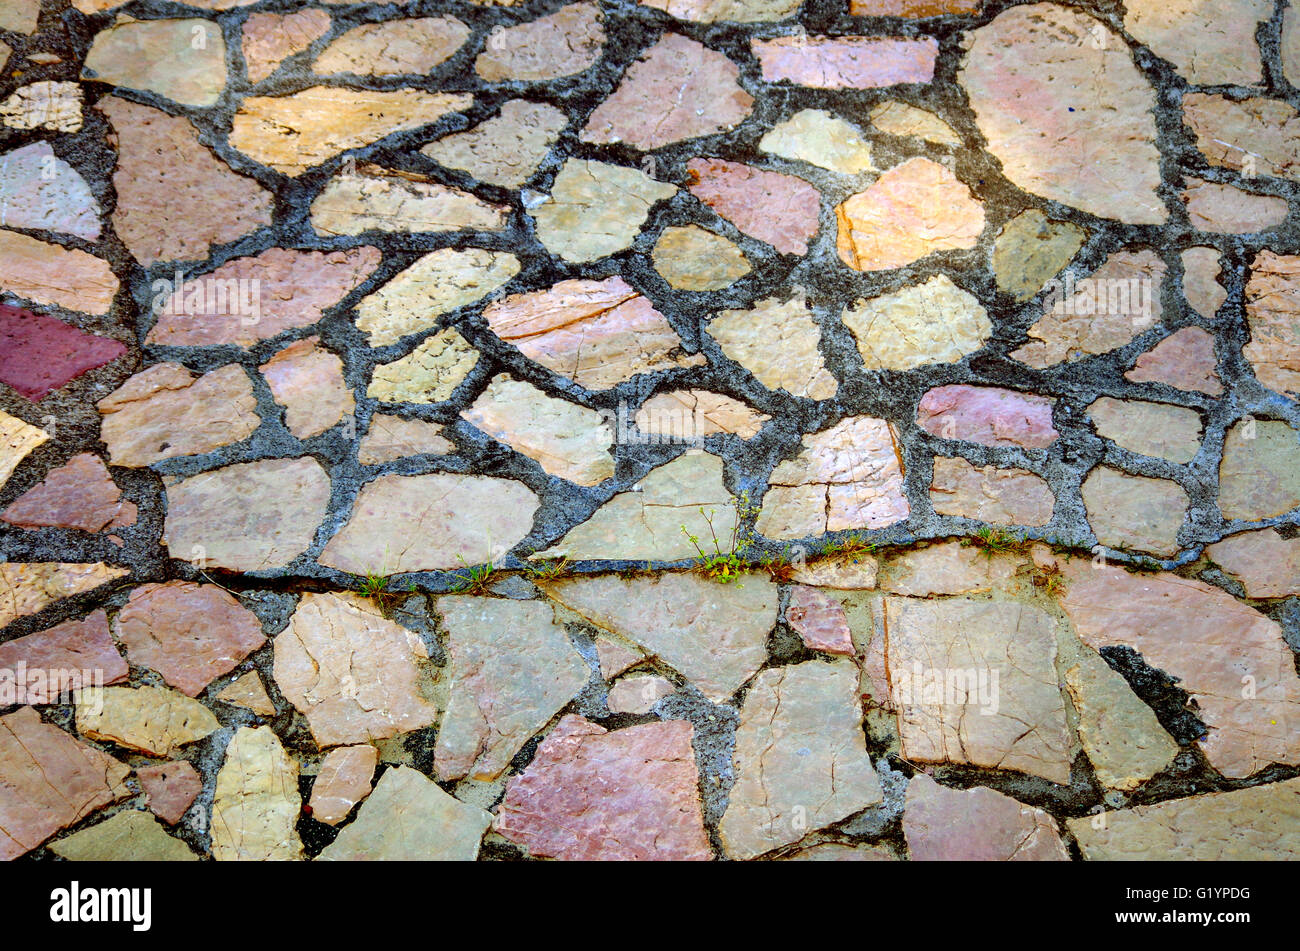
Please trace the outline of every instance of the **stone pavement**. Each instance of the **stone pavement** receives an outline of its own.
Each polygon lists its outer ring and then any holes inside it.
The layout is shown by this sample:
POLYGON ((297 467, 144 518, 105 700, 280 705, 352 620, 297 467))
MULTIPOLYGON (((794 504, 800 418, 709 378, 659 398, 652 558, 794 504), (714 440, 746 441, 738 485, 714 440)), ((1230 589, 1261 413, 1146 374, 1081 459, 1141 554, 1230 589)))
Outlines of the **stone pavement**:
POLYGON ((188 0, 0 0, 0 856, 81 859, 605 859, 1020 860, 1293 858, 1300 850, 1300 18, 1270 0, 1091 0, 1075 5, 972 0, 188 0))

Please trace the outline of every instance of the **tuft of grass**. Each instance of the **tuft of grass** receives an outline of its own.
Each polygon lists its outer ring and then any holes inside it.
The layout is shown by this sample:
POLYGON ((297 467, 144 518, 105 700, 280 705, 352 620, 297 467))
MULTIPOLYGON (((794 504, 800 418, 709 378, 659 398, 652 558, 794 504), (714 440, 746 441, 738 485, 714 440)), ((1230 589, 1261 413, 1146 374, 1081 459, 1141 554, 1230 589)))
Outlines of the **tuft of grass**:
POLYGON ((497 567, 491 562, 475 566, 469 565, 462 556, 457 555, 463 566, 463 571, 454 574, 451 584, 451 590, 456 593, 479 595, 486 593, 497 571, 497 567))
POLYGON ((1027 571, 1030 582, 1037 588, 1052 597, 1058 599, 1066 593, 1066 585, 1064 576, 1058 564, 1043 566, 1031 563, 1022 567, 1021 571, 1027 571))
POLYGON ((386 617, 400 598, 418 590, 414 579, 401 588, 392 587, 392 579, 388 576, 369 573, 364 576, 355 576, 358 584, 357 591, 359 595, 374 602, 386 617))
POLYGON ((526 570, 530 580, 536 582, 548 582, 571 573, 571 567, 566 556, 557 560, 553 559, 527 565, 526 570))
POLYGON ((838 541, 828 541, 822 547, 820 553, 825 556, 841 556, 851 560, 874 554, 877 550, 877 545, 869 541, 861 533, 854 533, 838 541))
POLYGON ((739 515, 727 539, 720 539, 714 527, 712 512, 706 512, 702 506, 699 510, 709 528, 711 538, 705 543, 712 545, 713 551, 707 551, 701 546, 699 537, 690 533, 683 524, 681 531, 688 539, 696 550, 699 556, 693 568, 707 577, 724 584, 737 581, 749 568, 745 555, 754 542, 742 534, 740 519, 753 514, 754 510, 750 505, 747 492, 743 492, 739 500, 733 503, 739 515))
POLYGON ((990 560, 994 555, 1022 551, 1026 543, 1025 537, 985 526, 977 529, 974 535, 963 538, 961 544, 966 547, 979 547, 990 560))

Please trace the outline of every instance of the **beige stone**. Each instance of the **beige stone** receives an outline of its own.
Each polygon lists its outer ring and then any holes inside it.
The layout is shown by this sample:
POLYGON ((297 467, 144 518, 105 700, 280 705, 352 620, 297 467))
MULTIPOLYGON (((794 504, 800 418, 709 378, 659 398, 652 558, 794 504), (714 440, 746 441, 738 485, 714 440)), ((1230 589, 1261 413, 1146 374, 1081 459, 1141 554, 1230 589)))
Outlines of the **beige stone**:
POLYGON ((1255 35, 1259 22, 1271 19, 1274 7, 1268 0, 1141 0, 1128 0, 1125 5, 1124 29, 1160 57, 1173 63, 1183 77, 1192 85, 1259 85, 1262 81, 1262 63, 1255 35))
POLYGON ((938 275, 925 282, 867 300, 861 300, 843 312, 841 319, 853 333, 867 369, 907 370, 928 364, 956 362, 981 348, 992 333, 992 324, 976 297, 956 285, 945 275, 938 275))
POLYGON ((12 0, 0 12, 0 29, 8 30, 24 34, 29 34, 36 31, 40 14, 40 0, 12 0))
POLYGON ((489 33, 486 49, 475 59, 475 70, 480 77, 490 82, 511 81, 544 81, 579 74, 594 64, 601 54, 605 38, 599 7, 592 3, 574 3, 561 8, 552 14, 509 28, 497 27, 489 33))
POLYGON ((1170 557, 1180 550, 1177 536, 1187 513, 1190 498, 1182 487, 1171 481, 1127 474, 1107 466, 1099 466, 1091 471, 1080 488, 1092 529, 1101 544, 1114 549, 1134 549, 1170 557))
POLYGON ((1086 412, 1092 418, 1098 434, 1131 451, 1180 463, 1189 463, 1199 450, 1202 431, 1201 416, 1195 410, 1166 404, 1101 397, 1087 407, 1086 412))
POLYGON ((456 445, 444 436, 442 426, 417 419, 407 419, 396 416, 377 414, 372 417, 368 432, 361 440, 358 447, 358 461, 363 465, 378 465, 410 456, 427 454, 440 455, 456 452, 456 445))
POLYGON ((303 859, 302 848, 295 826, 301 810, 297 762, 289 756, 270 727, 242 727, 236 730, 226 750, 225 759, 217 775, 210 824, 212 857, 218 861, 278 861, 303 859))
POLYGON ((22 130, 45 129, 50 131, 68 133, 81 131, 83 124, 83 90, 75 82, 41 81, 18 88, 0 103, 0 123, 7 127, 22 130))
POLYGON ((257 83, 269 77, 288 57, 306 50, 330 29, 331 19, 326 11, 312 8, 286 14, 270 13, 256 13, 249 16, 243 26, 242 49, 250 82, 257 83))
POLYGON ((518 188, 531 178, 568 122, 567 115, 552 106, 520 100, 511 100, 502 105, 499 115, 469 130, 448 135, 423 147, 421 152, 445 167, 464 171, 480 181, 505 188, 518 188))
POLYGON ((1052 516, 1055 499, 1050 487, 1042 477, 1023 469, 988 466, 978 467, 961 458, 936 457, 930 491, 931 502, 938 514, 975 519, 996 524, 1036 526, 1046 525, 1052 516))
POLYGON ((654 204, 675 194, 676 187, 654 179, 640 170, 591 160, 570 158, 556 175, 548 201, 529 212, 535 221, 538 238, 548 251, 574 264, 592 261, 630 247, 654 204))
POLYGON ((312 68, 319 76, 342 73, 363 76, 424 75, 453 55, 469 37, 470 29, 455 17, 430 17, 361 24, 338 36, 317 58, 312 68))
POLYGON ((1213 318, 1226 300, 1227 292, 1217 279, 1220 272, 1219 260, 1220 252, 1216 247, 1194 247, 1182 252, 1181 259, 1184 268, 1183 289, 1185 300, 1192 309, 1203 316, 1213 318))
POLYGON ((1189 176, 1186 180, 1187 186, 1180 196, 1185 205, 1191 226, 1199 230, 1214 233, 1248 234, 1272 230, 1283 223, 1288 215, 1288 204, 1285 199, 1267 195, 1254 195, 1228 185, 1200 180, 1189 176))
POLYGON ((183 746, 205 738, 220 728, 219 722, 202 704, 178 692, 163 688, 115 686, 101 689, 83 688, 76 697, 76 723, 78 732, 91 739, 113 742, 126 748, 157 756, 172 757, 183 746))
POLYGON ((804 109, 772 127, 760 140, 759 147, 764 152, 796 161, 801 161, 845 175, 859 175, 877 170, 872 162, 870 145, 860 130, 843 119, 822 110, 804 109))
POLYGON ((872 124, 885 133, 901 137, 916 137, 941 145, 956 146, 962 144, 959 135, 942 119, 933 113, 897 100, 888 100, 872 108, 870 115, 872 124))
POLYGON ((609 691, 607 701, 608 710, 613 714, 627 714, 642 715, 650 713, 657 702, 673 693, 675 689, 671 682, 659 676, 647 674, 634 674, 617 681, 609 691))
POLYGON ((1220 94, 1188 92, 1182 99, 1184 124, 1194 132, 1198 148, 1210 165, 1240 171, 1244 178, 1269 177, 1295 178, 1300 171, 1300 117, 1295 109, 1282 101, 1264 98, 1230 99, 1220 94))
POLYGON ((448 400, 477 364, 479 359, 479 352, 454 328, 447 328, 421 342, 408 355, 391 362, 375 365, 366 396, 386 403, 439 403, 448 400))
POLYGON ((1207 547, 1204 554, 1229 575, 1241 583, 1247 598, 1281 598, 1300 593, 1300 538, 1284 538, 1271 530, 1259 530, 1230 536, 1207 547))
POLYGON ((879 584, 882 589, 892 593, 922 598, 940 595, 955 595, 983 593, 1005 585, 1014 578, 1017 565, 1010 557, 994 556, 974 545, 963 545, 960 540, 941 542, 909 550, 889 560, 880 573, 879 584))
POLYGON ((1243 349, 1243 354, 1250 363, 1257 379, 1266 387, 1293 398, 1300 394, 1300 328, 1295 317, 1300 301, 1300 256, 1283 256, 1264 249, 1256 256, 1245 290, 1246 318, 1251 338, 1243 349))
POLYGON ((238 678, 228 686, 215 694, 215 699, 248 709, 260 716, 270 717, 275 715, 276 709, 269 697, 259 674, 254 670, 238 678))
POLYGON ((33 615, 54 602, 93 590, 130 573, 129 569, 114 567, 101 563, 66 563, 50 562, 32 563, 0 562, 0 627, 4 627, 17 618, 33 615))
POLYGON ((778 297, 761 300, 748 309, 721 311, 704 329, 719 345, 726 356, 740 364, 768 388, 784 390, 794 396, 818 400, 833 398, 838 390, 838 383, 826 368, 820 349, 820 330, 806 302, 806 294, 800 289, 784 303, 778 297))
POLYGON ((320 771, 315 779, 309 804, 313 818, 328 825, 336 825, 346 819, 353 807, 372 792, 371 780, 378 762, 378 749, 368 745, 340 747, 329 751, 321 763, 320 771))
POLYGON ((713 23, 722 21, 750 23, 782 20, 796 12, 802 0, 639 0, 643 5, 663 11, 678 19, 704 23, 713 23))
POLYGON ((743 252, 731 241, 695 225, 666 227, 656 242, 652 252, 652 259, 657 272, 675 289, 693 291, 716 291, 727 287, 750 272, 751 268, 743 252))
POLYGON ((94 315, 107 315, 119 288, 119 282, 107 262, 86 252, 49 243, 11 231, 0 231, 0 288, 20 298, 40 304, 57 306, 94 315))
POLYGON ((998 234, 994 244, 992 264, 998 287, 1022 302, 1035 295, 1070 262, 1083 245, 1088 233, 1073 223, 1049 220, 1039 209, 1028 209, 1009 221, 998 234))
POLYGON ((356 171, 344 171, 330 180, 311 205, 311 225, 317 233, 327 237, 358 235, 370 231, 417 233, 452 231, 467 229, 497 231, 505 227, 510 210, 507 206, 490 204, 463 190, 390 171, 371 164, 358 165, 356 171))
POLYGON ((208 19, 177 19, 137 20, 124 17, 97 34, 85 60, 81 78, 156 94, 187 106, 208 107, 216 105, 226 84, 226 48, 220 25, 208 19))
POLYGON ((832 557, 794 566, 790 581, 804 585, 851 590, 872 589, 876 587, 879 564, 877 558, 867 555, 850 558, 832 557))
POLYGON ((69 861, 117 862, 130 861, 168 862, 200 860, 186 844, 168 834, 154 816, 137 810, 127 809, 95 825, 83 829, 51 844, 49 850, 69 861))
POLYGON ((1219 474, 1219 508, 1225 519, 1257 520, 1283 514, 1300 504, 1300 435, 1285 422, 1249 420, 1235 424, 1226 434, 1219 474))
POLYGON ((756 410, 739 400, 706 390, 691 389, 662 392, 650 398, 639 408, 634 419, 638 431, 644 436, 661 436, 670 439, 698 440, 709 435, 732 433, 743 439, 753 438, 771 417, 756 410))
POLYGON ((31 452, 48 441, 51 437, 45 430, 31 425, 16 417, 0 411, 0 487, 5 484, 14 471, 31 452))

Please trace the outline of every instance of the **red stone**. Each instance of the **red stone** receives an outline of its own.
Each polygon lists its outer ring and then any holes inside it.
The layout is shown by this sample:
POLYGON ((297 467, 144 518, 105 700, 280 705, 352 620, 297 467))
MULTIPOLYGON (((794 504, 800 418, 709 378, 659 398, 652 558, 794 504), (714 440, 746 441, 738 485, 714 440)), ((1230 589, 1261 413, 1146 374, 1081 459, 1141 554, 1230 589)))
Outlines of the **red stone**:
POLYGON ((88 371, 108 363, 127 352, 127 348, 118 341, 84 332, 54 318, 14 307, 0 305, 0 379, 30 401, 36 402, 88 371))
MULTIPOLYGON (((63 685, 71 689, 95 683, 98 670, 102 686, 126 681, 129 674, 128 666, 112 640, 105 612, 99 609, 82 620, 70 620, 43 631, 17 638, 0 644, 0 670, 17 671, 22 664, 27 671, 63 672, 65 679, 63 685), (83 678, 82 671, 91 671, 91 678, 83 678)), ((38 702, 36 697, 28 695, 25 702, 38 702)))
POLYGON ((90 532, 133 525, 138 514, 134 503, 122 500, 120 490, 113 481, 103 461, 91 453, 82 453, 69 460, 65 465, 50 471, 42 482, 22 495, 0 515, 1 521, 27 528, 46 527, 70 528, 90 532))
POLYGON ((148 805, 151 811, 170 826, 179 821, 202 790, 202 781, 193 766, 185 761, 175 761, 137 769, 137 775, 148 798, 148 805))
POLYGON ((928 390, 918 405, 917 422, 924 430, 941 438, 972 441, 986 445, 1017 445, 1029 448, 1044 448, 1055 442, 1059 435, 1052 425, 1052 399, 1034 394, 1025 394, 1001 388, 964 385, 947 385, 928 390))
POLYGON ((816 234, 819 222, 820 195, 817 189, 797 177, 718 159, 694 159, 687 166, 694 180, 690 192, 745 233, 770 244, 782 253, 806 255, 809 240, 816 234))

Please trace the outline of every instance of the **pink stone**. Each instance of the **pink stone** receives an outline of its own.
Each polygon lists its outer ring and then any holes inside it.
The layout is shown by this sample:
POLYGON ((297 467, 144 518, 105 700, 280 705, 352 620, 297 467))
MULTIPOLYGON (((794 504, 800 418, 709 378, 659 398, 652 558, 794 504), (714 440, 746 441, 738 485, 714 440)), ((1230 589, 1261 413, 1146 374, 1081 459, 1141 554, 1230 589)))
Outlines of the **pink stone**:
POLYGON ((940 785, 921 772, 908 783, 903 821, 904 833, 912 861, 1068 861, 1069 857, 1052 816, 1040 809, 1025 805, 1010 797, 983 787, 958 790, 940 785))
POLYGON ((1025 394, 1001 388, 966 385, 947 385, 928 390, 918 405, 917 422, 925 431, 946 439, 966 440, 992 446, 1017 445, 1027 448, 1046 448, 1060 437, 1052 424, 1052 399, 1034 394, 1025 394))
POLYGON ((8 227, 52 231, 75 235, 91 242, 98 240, 101 232, 100 209, 86 181, 72 166, 58 158, 48 142, 39 141, 0 156, 0 220, 8 227))
POLYGON ((352 808, 370 794, 372 778, 378 761, 378 749, 369 745, 355 745, 333 749, 325 757, 313 786, 309 804, 313 818, 328 825, 336 825, 346 819, 352 808))
POLYGON ((574 715, 566 715, 542 743, 526 771, 510 780, 494 826, 498 833, 528 849, 533 856, 575 860, 638 860, 661 861, 707 860, 712 858, 702 819, 690 722, 676 720, 642 725, 612 732, 574 715))
POLYGON ((817 233, 821 197, 817 189, 797 177, 718 159, 694 159, 686 166, 694 181, 689 189, 694 195, 745 233, 770 244, 783 254, 807 254, 809 240, 817 233))
POLYGON ((824 37, 780 36, 769 40, 751 39, 751 49, 760 62, 763 79, 768 82, 788 81, 803 86, 834 89, 853 88, 862 89, 883 87, 907 83, 929 83, 933 78, 939 44, 934 38, 913 39, 857 36, 824 37))
MULTIPOLYGON (((8 641, 0 645, 0 670, 15 671, 23 663, 29 671, 38 670, 66 674, 58 680, 57 692, 95 684, 97 676, 102 678, 100 685, 105 686, 125 681, 129 672, 128 667, 111 638, 105 612, 99 609, 84 619, 67 621, 46 630, 8 641), (91 672, 91 678, 85 678, 82 672, 91 672)), ((26 702, 53 702, 32 697, 30 687, 26 702)))
POLYGON ((1272 196, 1254 195, 1230 186, 1189 177, 1181 197, 1186 206, 1190 224, 1198 230, 1215 233, 1246 234, 1271 230, 1284 222, 1288 214, 1288 205, 1285 199, 1272 196))
POLYGON ((116 620, 115 630, 132 663, 157 670, 167 683, 191 697, 196 697, 213 679, 228 672, 266 641, 258 618, 219 586, 182 581, 142 585, 134 590, 116 620))
POLYGON ((88 533, 134 525, 137 515, 135 503, 122 500, 121 491, 113 481, 103 461, 91 453, 82 453, 72 458, 64 465, 50 471, 42 482, 22 495, 0 515, 0 521, 27 528, 54 527, 77 529, 88 533))
POLYGON ((124 782, 131 769, 109 755, 84 744, 58 728, 42 721, 34 708, 24 707, 0 718, 0 861, 11 860, 32 850, 56 832, 71 825, 100 808, 130 794, 124 782))
POLYGON ((0 305, 0 380, 34 403, 84 373, 118 358, 127 352, 127 348, 116 340, 87 333, 54 318, 15 307, 0 305))
POLYGON ((180 820, 202 790, 202 781, 194 767, 188 762, 182 760, 139 768, 136 772, 147 798, 149 809, 167 824, 174 825, 180 820))
POLYGON ((277 353, 259 368, 266 379, 276 403, 286 407, 286 426, 299 440, 322 434, 355 410, 355 400, 344 380, 342 359, 320 346, 320 337, 310 337, 295 342, 277 353))
POLYGON ((179 291, 155 299, 155 307, 163 312, 145 340, 147 344, 174 346, 200 346, 231 343, 247 347, 287 330, 310 326, 320 320, 325 310, 333 306, 370 276, 381 260, 378 248, 364 246, 343 251, 304 251, 273 248, 253 257, 236 258, 206 275, 184 282, 179 291), (256 294, 257 313, 242 314, 213 290, 227 286, 230 280, 249 282, 242 285, 256 294))
POLYGON ((854 16, 871 16, 880 17, 891 16, 911 18, 924 18, 947 15, 961 15, 978 13, 984 0, 850 0, 850 13, 854 16))
POLYGON ((329 30, 331 23, 330 14, 318 9, 308 9, 289 14, 256 13, 249 16, 243 27, 243 52, 250 82, 256 83, 268 77, 288 57, 304 50, 329 30))
POLYGON ((1230 536, 1207 547, 1206 556, 1241 584, 1247 597, 1261 599, 1286 597, 1300 593, 1300 538, 1285 539, 1272 530, 1264 529, 1230 536))
POLYGON ((1165 338, 1151 350, 1137 357, 1134 368, 1124 374, 1125 378, 1133 382, 1160 382, 1182 390, 1202 392, 1215 397, 1223 392, 1222 384, 1216 371, 1217 361, 1214 350, 1215 341, 1213 335, 1200 327, 1186 327, 1165 338))
POLYGON ((666 144, 731 129, 751 113, 753 98, 738 84, 739 68, 725 55, 677 34, 667 33, 628 69, 614 93, 593 112, 581 136, 584 142, 603 144, 620 142, 642 150, 654 149, 666 144))
POLYGON ((789 604, 786 611, 786 618, 791 627, 799 634, 807 648, 833 654, 853 655, 855 651, 845 611, 841 602, 817 588, 803 585, 796 585, 791 590, 789 604))

